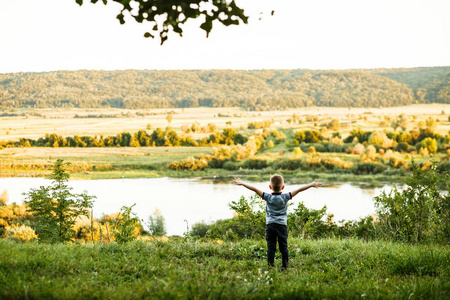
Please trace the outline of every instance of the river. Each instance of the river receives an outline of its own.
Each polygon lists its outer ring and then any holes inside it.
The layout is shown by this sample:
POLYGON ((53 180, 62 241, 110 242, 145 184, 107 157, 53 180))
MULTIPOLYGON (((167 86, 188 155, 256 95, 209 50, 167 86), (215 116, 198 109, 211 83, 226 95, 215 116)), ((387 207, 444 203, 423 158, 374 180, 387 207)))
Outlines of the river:
MULTIPOLYGON (((145 223, 157 208, 161 211, 166 221, 166 227, 168 235, 182 235, 186 230, 186 221, 191 225, 200 221, 209 222, 220 219, 233 217, 233 211, 229 209, 228 202, 237 201, 242 195, 249 196, 254 193, 244 188, 227 182, 195 178, 191 179, 167 178, 152 178, 150 179, 119 179, 97 180, 71 180, 68 185, 73 188, 72 192, 79 193, 85 190, 90 194, 97 197, 94 204, 94 216, 99 217, 103 214, 108 214, 119 211, 122 206, 128 206, 137 203, 133 210, 145 223)), ((326 205, 329 213, 333 213, 336 220, 357 220, 375 212, 373 197, 378 195, 384 190, 389 191, 392 186, 385 186, 377 188, 354 184, 326 185, 317 189, 313 188, 300 193, 293 200, 293 209, 301 200, 309 208, 318 209, 326 205)), ((11 178, 0 178, 0 193, 7 189, 9 196, 9 203, 15 202, 22 205, 24 197, 22 193, 27 192, 32 188, 38 188, 42 185, 49 185, 51 181, 41 178, 13 177, 11 178)), ((253 182, 252 184, 264 191, 269 191, 268 182, 253 182)), ((286 183, 285 193, 301 185, 290 185, 286 183)))

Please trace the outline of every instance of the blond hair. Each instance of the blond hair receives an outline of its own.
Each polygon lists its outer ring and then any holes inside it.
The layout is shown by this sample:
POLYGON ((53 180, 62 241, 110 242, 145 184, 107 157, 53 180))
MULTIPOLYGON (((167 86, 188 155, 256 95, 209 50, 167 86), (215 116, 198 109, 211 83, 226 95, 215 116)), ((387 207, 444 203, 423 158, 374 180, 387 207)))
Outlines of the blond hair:
POLYGON ((271 176, 270 181, 271 186, 274 192, 280 192, 284 184, 284 180, 282 176, 277 174, 271 176))

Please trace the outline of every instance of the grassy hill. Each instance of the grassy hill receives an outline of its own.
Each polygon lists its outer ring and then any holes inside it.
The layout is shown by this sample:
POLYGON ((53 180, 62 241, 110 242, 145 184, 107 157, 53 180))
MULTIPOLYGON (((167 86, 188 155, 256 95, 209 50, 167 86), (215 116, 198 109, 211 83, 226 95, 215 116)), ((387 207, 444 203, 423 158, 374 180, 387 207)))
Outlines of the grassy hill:
POLYGON ((159 71, 141 70, 107 71, 84 70, 37 73, 18 73, 0 74, 0 109, 5 110, 30 107, 34 108, 63 107, 98 108, 175 108, 203 106, 208 107, 227 107, 234 106, 247 108, 251 110, 283 109, 290 107, 320 106, 331 107, 381 107, 407 105, 417 103, 450 103, 450 67, 434 67, 430 68, 394 69, 350 70, 255 70, 251 71, 235 70, 181 70, 159 71))

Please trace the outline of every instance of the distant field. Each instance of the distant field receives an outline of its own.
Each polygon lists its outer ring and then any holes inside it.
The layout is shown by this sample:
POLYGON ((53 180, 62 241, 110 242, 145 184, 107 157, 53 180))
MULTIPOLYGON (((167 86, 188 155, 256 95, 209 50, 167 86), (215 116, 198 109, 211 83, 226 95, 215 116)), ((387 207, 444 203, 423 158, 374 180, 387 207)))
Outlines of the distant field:
POLYGON ((42 168, 47 168, 57 159, 62 159, 72 164, 79 173, 74 177, 79 178, 114 178, 125 177, 129 178, 136 177, 154 177, 162 175, 160 174, 151 173, 153 169, 159 169, 164 168, 167 163, 183 159, 190 156, 196 156, 200 154, 209 154, 213 151, 211 147, 172 147, 126 148, 32 148, 7 148, 0 151, 0 160, 3 164, 18 165, 27 165, 33 167, 22 167, 5 170, 0 170, 0 175, 7 176, 42 176, 50 172, 42 168), (107 175, 94 172, 85 174, 79 171, 88 170, 92 170, 93 166, 96 170, 107 171, 107 175))
MULTIPOLYGON (((281 159, 300 158, 292 153, 293 149, 287 146, 286 142, 293 146, 293 135, 296 129, 325 129, 323 137, 329 139, 333 131, 322 128, 333 119, 339 120, 340 124, 339 132, 344 139, 352 129, 359 128, 365 131, 383 130, 392 131, 391 122, 401 114, 405 114, 407 120, 406 131, 410 131, 429 118, 436 120, 435 132, 445 136, 450 132, 450 124, 449 119, 450 105, 438 104, 386 108, 306 108, 277 111, 252 112, 236 108, 206 108, 142 110, 96 109, 38 110, 26 111, 31 116, 11 117, 0 117, 0 140, 17 140, 23 137, 36 140, 48 133, 55 133, 65 137, 74 135, 87 136, 108 136, 126 132, 134 133, 139 130, 146 130, 150 133, 157 128, 164 128, 168 126, 167 114, 171 112, 173 117, 170 126, 183 136, 182 127, 197 122, 203 127, 210 123, 214 123, 220 132, 226 127, 232 128, 244 134, 256 132, 247 128, 250 122, 273 120, 272 128, 282 128, 286 136, 286 141, 257 154, 259 158, 274 161, 281 159), (76 115, 110 116, 99 118, 75 118, 76 115), (289 122, 295 113, 302 122, 289 122)), ((219 169, 198 171, 184 171, 169 170, 166 164, 202 154, 212 154, 213 147, 135 147, 70 148, 30 147, 32 148, 5 148, 0 150, 0 176, 45 176, 52 162, 59 158, 72 163, 73 178, 126 178, 172 176, 176 177, 217 176, 259 176, 274 171, 270 168, 250 170, 239 166, 232 170, 219 169)), ((323 170, 313 176, 332 176, 334 180, 347 181, 399 180, 402 173, 395 170, 383 179, 369 174, 366 178, 346 172, 337 173, 323 170)), ((431 161, 443 161, 449 154, 437 153, 432 156, 423 156, 411 153, 406 159, 404 154, 398 153, 398 159, 407 160, 413 158, 416 162, 431 161)), ((331 158, 336 157, 352 163, 360 162, 360 155, 341 153, 327 153, 320 156, 331 158)), ((194 139, 201 139, 211 133, 188 133, 194 139)), ((307 173, 302 177, 313 177, 307 173)), ((292 172, 285 170, 288 176, 292 172)))
POLYGON ((135 148, 125 147, 127 148, 48 148, 50 147, 40 148, 35 147, 31 148, 7 148, 0 151, 0 156, 1 160, 7 160, 13 163, 45 163, 50 160, 61 159, 68 160, 74 163, 111 164, 111 163, 128 164, 139 164, 166 163, 185 158, 187 156, 192 155, 207 154, 211 153, 211 147, 157 147, 135 148))
MULTIPOLYGON (((409 116, 416 116, 417 120, 424 120, 429 117, 437 118, 440 122, 438 124, 438 131, 447 133, 450 129, 448 118, 450 111, 450 104, 429 104, 427 105, 414 105, 403 107, 377 108, 320 108, 316 107, 293 109, 278 111, 262 111, 255 112, 243 110, 239 108, 197 108, 175 109, 132 110, 116 109, 44 109, 24 111, 18 110, 17 113, 27 113, 31 116, 10 117, 0 117, 0 140, 17 140, 21 137, 35 139, 42 137, 47 133, 55 133, 63 136, 84 135, 90 136, 113 135, 127 131, 131 133, 147 129, 147 125, 150 124, 150 130, 167 127, 169 124, 166 117, 169 112, 173 112, 173 119, 170 126, 180 132, 183 125, 190 125, 197 121, 201 126, 205 126, 209 123, 214 123, 219 130, 229 126, 225 123, 231 122, 231 127, 235 128, 246 127, 249 122, 271 120, 275 122, 274 127, 294 128, 309 127, 322 123, 329 119, 335 118, 343 122, 358 121, 351 126, 363 128, 365 130, 372 130, 379 127, 380 116, 394 117, 403 113, 409 116), (320 117, 318 124, 312 122, 292 125, 286 121, 295 113, 302 119, 309 115, 316 115, 320 117), (75 115, 116 115, 120 117, 108 118, 74 118, 75 115), (32 113, 42 115, 38 117, 31 115, 32 113), (228 117, 219 117, 219 115, 226 115, 228 117)), ((351 128, 343 128, 343 134, 351 128)), ((199 138, 205 136, 201 134, 193 138, 199 138)), ((412 122, 408 130, 413 128, 412 122)))

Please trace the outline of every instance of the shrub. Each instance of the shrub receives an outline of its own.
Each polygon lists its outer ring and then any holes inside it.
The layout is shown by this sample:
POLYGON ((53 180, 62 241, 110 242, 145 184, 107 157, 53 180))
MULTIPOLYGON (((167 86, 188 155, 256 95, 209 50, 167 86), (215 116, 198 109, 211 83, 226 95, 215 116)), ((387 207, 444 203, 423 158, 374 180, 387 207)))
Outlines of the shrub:
POLYGON ((1 195, 0 193, 0 206, 2 206, 6 205, 6 204, 9 200, 9 195, 7 190, 5 189, 2 193, 1 195))
POLYGON ((270 165, 273 169, 278 170, 296 170, 304 167, 305 166, 302 160, 300 159, 279 159, 281 160, 276 160, 271 163, 270 165))
POLYGON ((334 152, 338 153, 339 152, 344 152, 345 150, 343 149, 345 149, 343 144, 333 143, 328 143, 327 145, 326 143, 328 150, 328 152, 334 152))
POLYGON ((167 164, 167 167, 172 170, 193 170, 191 171, 201 170, 205 169, 208 165, 208 160, 203 156, 196 158, 192 157, 188 157, 188 158, 181 161, 182 162, 177 162, 175 161, 171 163, 167 164))
POLYGON ((268 167, 268 163, 267 160, 261 159, 247 159, 243 164, 243 168, 250 169, 263 169, 268 167))
POLYGON ((207 233, 211 226, 202 221, 194 224, 192 226, 190 233, 191 236, 200 237, 204 237, 207 233))
POLYGON ((99 222, 95 222, 95 221, 91 223, 91 220, 86 218, 87 219, 79 219, 76 224, 74 228, 76 235, 76 239, 82 239, 86 241, 99 241, 103 242, 106 241, 111 242, 113 239, 112 233, 111 231, 112 229, 108 223, 103 224, 99 222))
POLYGON ((389 166, 393 168, 403 168, 408 167, 408 162, 405 161, 399 157, 391 157, 389 160, 389 166))
POLYGON ((293 154, 296 156, 298 156, 302 154, 303 153, 300 147, 294 147, 293 154))
POLYGON ((133 241, 137 238, 136 229, 138 227, 140 227, 139 219, 136 214, 132 212, 132 208, 136 205, 134 203, 131 207, 122 206, 119 217, 113 222, 113 232, 115 240, 119 243, 122 244, 133 241))
POLYGON ((328 152, 328 149, 327 144, 321 143, 317 143, 313 145, 310 146, 313 147, 314 147, 316 152, 322 152, 320 153, 327 152, 328 152))
POLYGON ((355 146, 352 151, 352 154, 361 154, 363 153, 365 149, 364 145, 363 145, 359 143, 356 145, 355 146))
POLYGON ((422 243, 420 242, 431 241, 447 243, 450 239, 450 225, 448 221, 450 217, 450 195, 439 188, 440 184, 443 183, 445 188, 449 187, 450 178, 448 175, 442 176, 436 171, 434 167, 428 168, 421 168, 412 161, 412 174, 404 179, 407 186, 404 190, 400 191, 395 187, 389 194, 383 191, 379 196, 374 198, 381 227, 386 235, 396 240, 422 243))
POLYGON ((358 175, 377 174, 382 173, 386 168, 387 167, 382 164, 378 163, 372 163, 368 162, 370 163, 358 163, 353 165, 350 169, 352 173, 358 175))
POLYGON ((5 237, 11 239, 22 242, 27 242, 38 239, 38 237, 35 232, 31 227, 23 225, 19 226, 13 226, 9 227, 9 226, 5 228, 5 237))
POLYGON ((313 238, 322 237, 327 235, 331 232, 333 228, 331 220, 331 215, 325 222, 323 218, 326 214, 327 207, 325 206, 318 210, 312 209, 308 209, 301 201, 297 208, 292 212, 288 214, 288 224, 292 235, 297 236, 313 238))
POLYGON ((157 208, 151 217, 150 215, 149 218, 147 225, 148 226, 150 235, 155 236, 162 236, 167 234, 166 230, 165 221, 165 220, 161 212, 157 208))
POLYGON ((422 140, 421 144, 422 148, 426 148, 428 151, 428 153, 432 154, 436 152, 437 150, 437 143, 436 139, 429 137, 428 137, 423 140, 422 140))
POLYGON ((377 161, 377 155, 376 157, 377 152, 376 148, 372 145, 370 145, 365 149, 364 153, 361 154, 360 159, 361 162, 372 162, 377 161))
POLYGON ((436 171, 442 174, 446 173, 449 174, 450 174, 450 161, 445 161, 447 162, 443 162, 438 165, 437 164, 436 171))
POLYGON ((243 237, 248 238, 258 236, 264 236, 265 230, 265 211, 263 201, 258 196, 254 195, 248 198, 242 197, 237 201, 232 201, 229 205, 230 208, 235 211, 236 216, 231 219, 225 220, 220 220, 211 225, 207 233, 207 237, 218 238, 222 238, 234 240, 238 237, 243 237))
POLYGON ((341 168, 346 169, 350 168, 353 164, 350 162, 343 161, 341 158, 337 157, 326 157, 321 160, 321 164, 326 167, 326 168, 331 170, 337 168, 341 168))
POLYGON ((404 142, 400 142, 395 148, 394 150, 401 152, 409 152, 410 148, 410 145, 408 143, 404 142))
POLYGON ((223 164, 223 168, 230 171, 234 171, 239 169, 239 167, 236 163, 231 161, 228 161, 223 164))
POLYGON ((327 124, 327 128, 330 130, 335 131, 339 130, 340 126, 339 120, 335 119, 332 120, 327 124))

